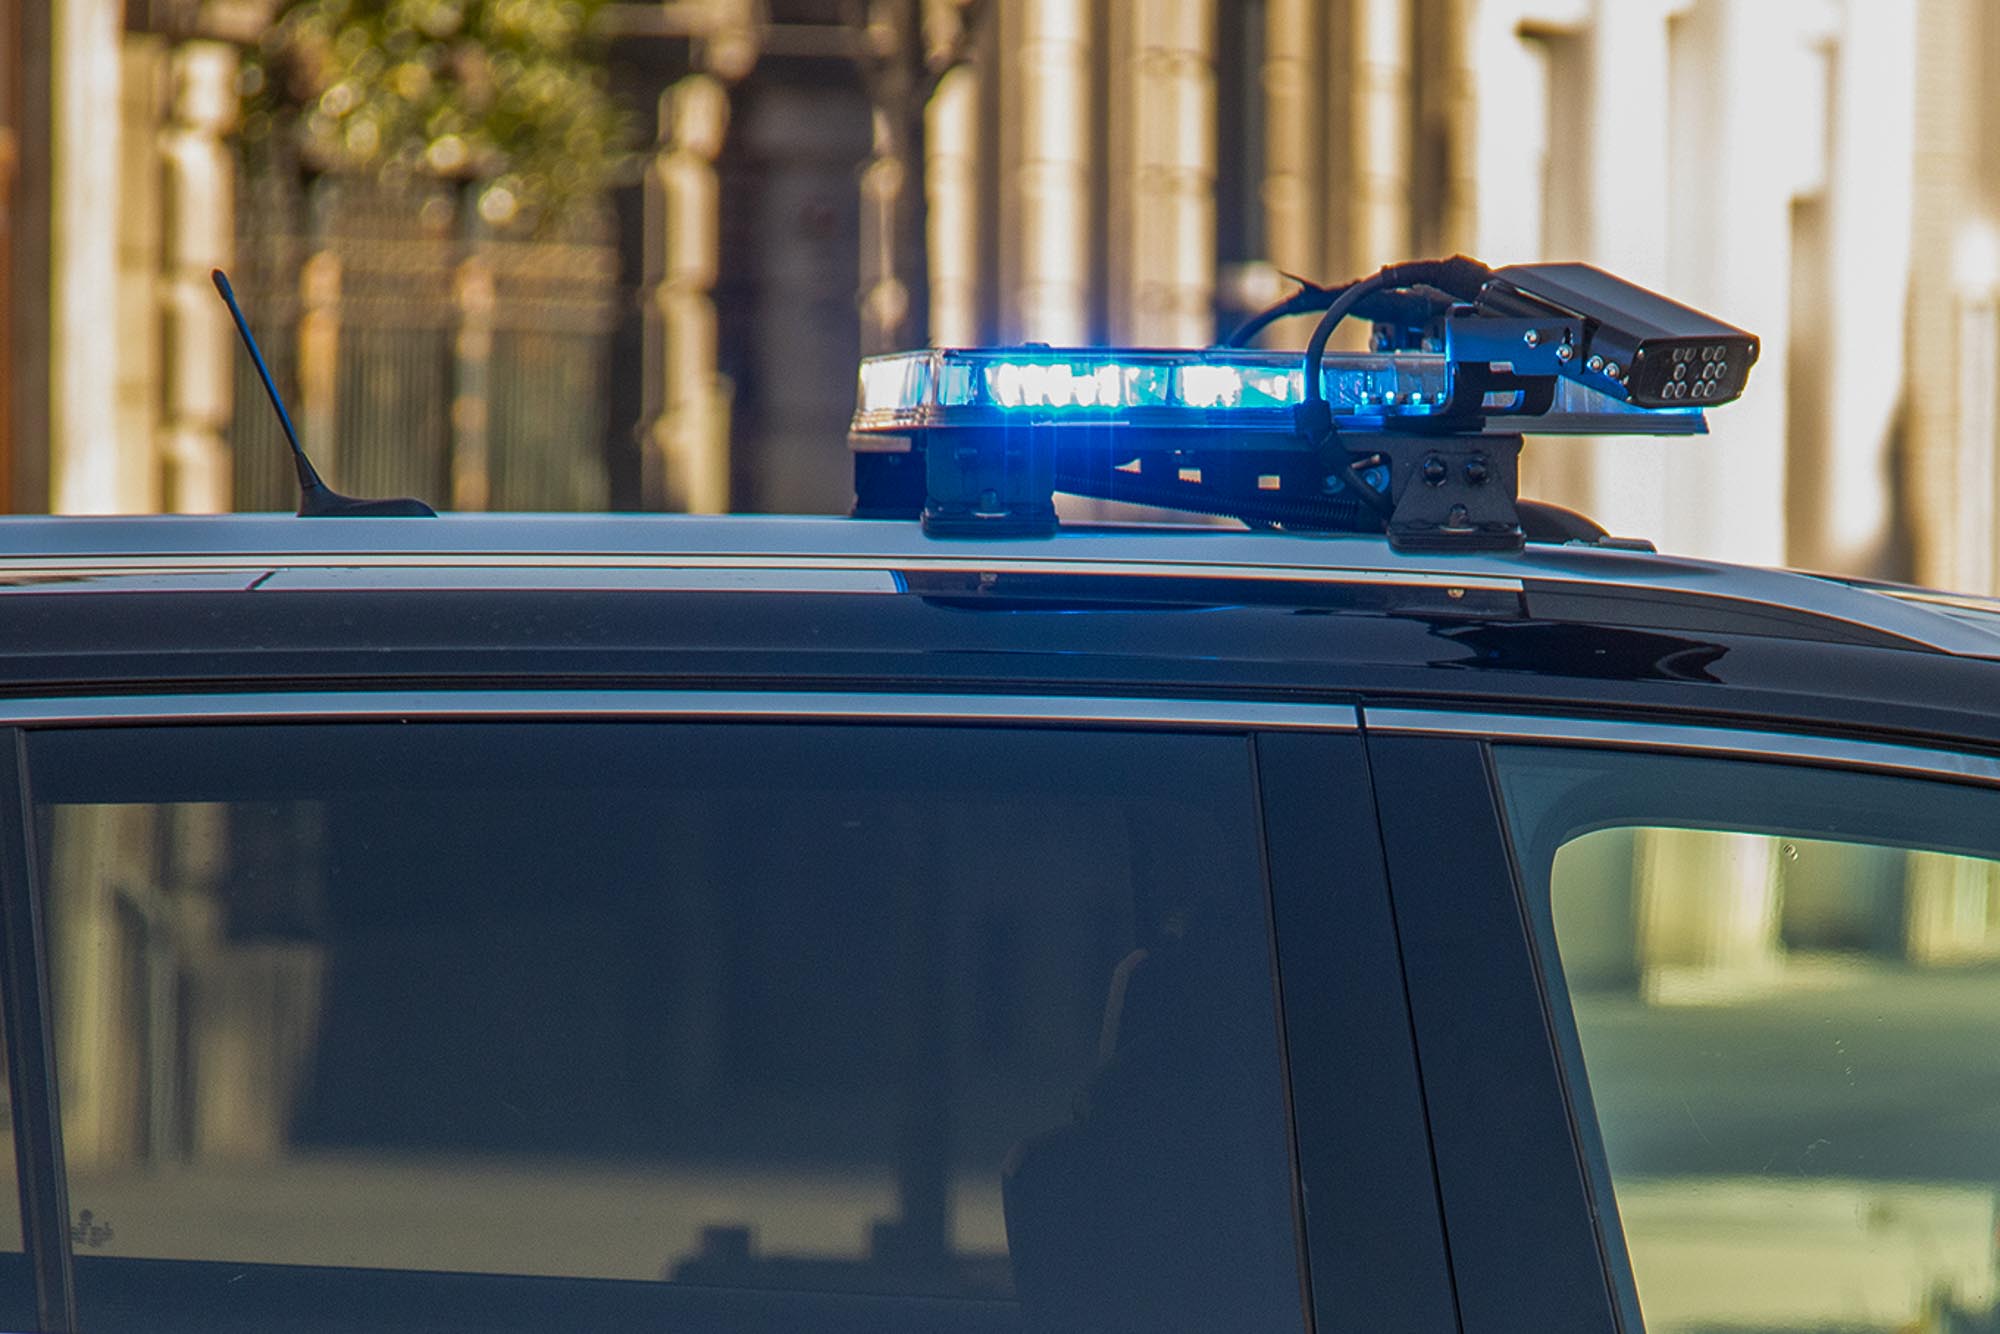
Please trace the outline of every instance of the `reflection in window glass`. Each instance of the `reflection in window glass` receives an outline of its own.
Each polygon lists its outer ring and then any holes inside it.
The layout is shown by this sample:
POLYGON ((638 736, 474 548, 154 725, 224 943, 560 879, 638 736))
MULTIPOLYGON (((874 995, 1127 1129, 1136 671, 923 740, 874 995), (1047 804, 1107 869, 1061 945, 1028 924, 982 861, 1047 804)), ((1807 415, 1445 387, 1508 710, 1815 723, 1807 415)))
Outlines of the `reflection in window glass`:
POLYGON ((38 736, 31 756, 40 820, 72 1201, 103 1224, 102 1256, 672 1281, 712 1287, 941 1296, 1018 1303, 1032 1328, 1197 1328, 1248 1309, 1260 1330, 1301 1326, 1272 987, 1248 751, 1241 739, 978 730, 513 724, 132 730, 38 736))
MULTIPOLYGON (((14 1130, 10 1078, 4 1035, 0 1035, 0 1251, 18 1257, 24 1248, 19 1201, 19 1183, 13 1136, 14 1130)), ((12 1284, 0 1285, 0 1313, 11 1308, 12 1284)), ((14 1272, 7 1262, 0 1261, 0 1272, 10 1275, 14 1272)))
POLYGON ((0 1329, 26 1329, 34 1327, 36 1311, 34 1285, 24 1248, 20 1206, 19 1180, 14 1145, 14 1126, 11 1096, 11 1078, 4 1035, 0 1035, 0 1329))
POLYGON ((1549 914, 1642 1311, 1651 1334, 1721 1330, 1992 1330, 2000 1219, 2000 861, 1936 848, 2000 837, 1993 795, 1843 774, 1796 775, 1771 767, 1608 755, 1599 760, 1504 761, 1527 874, 1546 866, 1549 914), (1648 809, 1656 823, 1618 822, 1619 807, 1628 819, 1648 809))

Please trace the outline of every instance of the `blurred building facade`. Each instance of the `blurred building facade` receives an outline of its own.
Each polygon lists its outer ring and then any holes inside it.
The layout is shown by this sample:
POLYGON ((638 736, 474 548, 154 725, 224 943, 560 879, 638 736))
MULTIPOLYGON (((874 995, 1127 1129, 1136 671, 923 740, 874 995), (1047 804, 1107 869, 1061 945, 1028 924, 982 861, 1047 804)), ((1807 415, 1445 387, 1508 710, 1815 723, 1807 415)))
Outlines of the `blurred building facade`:
MULTIPOLYGON (((1764 340, 1753 390, 1696 443, 1553 442, 1530 452, 1527 488, 1680 552, 1903 577, 1981 592, 2000 585, 2000 133, 1987 73, 2000 63, 2000 16, 1975 0, 672 0, 607 8, 613 83, 652 127, 643 170, 606 205, 605 249, 570 255, 607 312, 577 324, 602 350, 533 392, 555 405, 514 449, 587 453, 601 481, 495 494, 488 383, 514 379, 472 358, 515 307, 472 250, 454 251, 432 324, 441 372, 430 498, 462 507, 529 502, 699 509, 841 509, 853 358, 901 339, 1201 344, 1285 288, 1282 272, 1339 280, 1400 256, 1464 251, 1496 264, 1549 256, 1591 260, 1753 330, 1764 340)), ((215 509, 283 501, 243 482, 255 400, 204 270, 242 258, 241 161, 232 144, 239 59, 276 10, 270 0, 0 0, 0 245, 5 247, 4 503, 15 510, 215 509)), ((329 454, 359 448, 340 385, 359 341, 309 255, 280 277, 292 391, 329 406, 315 417, 329 454)))

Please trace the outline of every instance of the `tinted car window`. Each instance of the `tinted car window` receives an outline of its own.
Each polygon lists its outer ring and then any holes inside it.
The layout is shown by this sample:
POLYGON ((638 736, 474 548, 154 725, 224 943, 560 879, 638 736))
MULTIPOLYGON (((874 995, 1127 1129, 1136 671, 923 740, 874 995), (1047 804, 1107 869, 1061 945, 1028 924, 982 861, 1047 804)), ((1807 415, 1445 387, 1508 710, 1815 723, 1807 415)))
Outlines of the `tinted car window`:
POLYGON ((1302 1324, 1268 928, 1247 742, 1243 738, 986 729, 518 723, 157 728, 36 735, 31 747, 72 1200, 103 1232, 79 1245, 83 1314, 126 1309, 121 1282, 163 1281, 134 1257, 214 1264, 521 1276, 640 1282, 650 1291, 838 1294, 935 1303, 921 1325, 1066 1329, 1297 1328, 1302 1324))
POLYGON ((1990 1328, 2000 1285, 1994 1255, 2000 1214, 2000 793, 1908 779, 1677 756, 1501 748, 1497 761, 1535 922, 1552 960, 1559 1026, 1580 1066, 1577 1105, 1596 1112, 1584 1129, 1613 1190, 1638 1302, 1650 1331, 1990 1328))

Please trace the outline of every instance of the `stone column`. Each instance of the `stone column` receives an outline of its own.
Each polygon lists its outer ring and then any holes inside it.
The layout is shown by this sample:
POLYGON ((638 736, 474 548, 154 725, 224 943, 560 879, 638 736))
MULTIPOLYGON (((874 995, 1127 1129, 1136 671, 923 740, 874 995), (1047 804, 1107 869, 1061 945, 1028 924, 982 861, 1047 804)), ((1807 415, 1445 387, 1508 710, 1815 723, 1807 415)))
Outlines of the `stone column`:
POLYGON ((158 881, 151 853, 157 833, 155 808, 140 805, 60 807, 53 815, 50 831, 47 929, 53 1014, 59 1069, 65 1149, 72 1167, 111 1167, 133 1162, 145 1153, 144 1116, 143 1014, 126 981, 136 970, 130 915, 119 912, 120 886, 149 887, 158 881))
MULTIPOLYGON (((1818 286, 1828 294, 1829 347, 1816 394, 1826 409, 1827 455, 1817 461, 1818 503, 1800 517, 1805 529, 1794 535, 1787 557, 1812 567, 1885 576, 1897 573, 1887 563, 1895 495, 1891 464, 1900 407, 1907 391, 1902 357, 1910 286, 1914 201, 1913 145, 1920 143, 1915 120, 1917 8, 1913 0, 1870 0, 1842 6, 1831 70, 1826 209, 1829 270, 1818 286)), ((1766 359, 1757 369, 1767 391, 1783 366, 1766 359)))
POLYGON ((8 267, 0 317, 6 328, 0 370, 6 421, 0 435, 0 511, 35 512, 50 506, 53 387, 51 348, 52 318, 52 144, 54 112, 50 53, 54 18, 46 1, 8 0, 1 39, 14 43, 13 50, 0 54, 8 82, 9 191, 6 203, 4 259, 8 267))
POLYGON ((166 415, 167 293, 161 280, 166 271, 169 158, 161 149, 173 117, 172 45, 162 36, 147 33, 127 33, 121 51, 121 130, 119 148, 118 270, 115 276, 116 327, 109 336, 117 345, 116 369, 105 391, 112 395, 118 460, 116 510, 145 511, 160 509, 167 466, 160 453, 166 415))
POLYGON ((1350 127, 1351 178, 1336 176, 1329 182, 1336 202, 1343 196, 1349 201, 1345 263, 1350 277, 1408 257, 1410 245, 1411 0, 1353 0, 1353 27, 1349 35, 1353 89, 1350 127))
POLYGON ((717 319, 712 293, 719 270, 719 185, 715 162, 722 149, 728 121, 728 96, 723 80, 709 73, 686 76, 666 91, 661 102, 662 147, 653 164, 661 199, 663 265, 659 284, 651 295, 661 339, 662 409, 649 428, 648 463, 661 482, 648 493, 662 495, 668 509, 713 513, 725 511, 729 504, 729 450, 727 402, 717 374, 717 319))
POLYGON ((1122 197, 1122 242, 1112 247, 1112 341, 1145 346, 1204 346, 1213 339, 1215 120, 1214 77, 1210 47, 1214 16, 1212 6, 1195 0, 1130 0, 1113 11, 1126 28, 1118 48, 1130 54, 1127 68, 1117 87, 1124 95, 1113 109, 1114 132, 1121 143, 1112 189, 1122 197))
POLYGON ((871 154, 860 175, 860 345, 864 356, 928 344, 930 315, 926 172, 928 168, 926 99, 931 85, 921 8, 914 0, 872 0, 865 40, 870 48, 861 65, 871 112, 871 154))
MULTIPOLYGON (((1325 143, 1324 9, 1318 0, 1268 0, 1262 80, 1265 109, 1265 174, 1260 189, 1264 214, 1266 258, 1281 270, 1318 282, 1334 281, 1343 276, 1327 272, 1320 214, 1326 206, 1324 185, 1325 143)), ((1269 340, 1281 345, 1302 347, 1309 334, 1310 322, 1299 318, 1269 340)))
POLYGON ((474 242, 458 266, 453 291, 457 317, 454 345, 456 395, 451 408, 452 438, 451 464, 452 508, 475 511, 487 509, 490 501, 489 433, 494 310, 496 299, 496 282, 491 263, 474 242))
POLYGON ((1091 5, 1088 0, 1017 0, 1000 6, 1002 155, 1001 212, 1002 337, 1074 345, 1089 340, 1091 182, 1090 55, 1091 5))
POLYGON ((238 352, 231 322, 212 285, 209 272, 232 261, 234 230, 234 174, 232 153, 223 140, 236 115, 236 49, 218 41, 181 43, 172 56, 170 121, 159 142, 165 166, 163 200, 166 220, 161 291, 165 331, 164 400, 161 446, 165 466, 165 506, 178 512, 216 512, 230 508, 232 483, 228 447, 223 436, 232 408, 232 372, 238 352))
MULTIPOLYGON (((1595 0, 1586 22, 1572 32, 1549 32, 1541 41, 1547 80, 1544 106, 1548 187, 1544 198, 1542 247, 1550 258, 1580 258, 1647 287, 1666 288, 1668 256, 1669 64, 1668 22, 1672 0, 1595 0)), ((1616 533, 1652 536, 1660 532, 1664 518, 1661 488, 1666 452, 1658 445, 1573 439, 1543 444, 1525 464, 1526 491, 1538 498, 1575 506, 1616 533)))
POLYGON ((1749 393, 1712 416, 1708 438, 1674 443, 1665 460, 1663 527, 1651 535, 1666 549, 1745 563, 1779 563, 1786 553, 1787 370, 1790 354, 1794 202, 1811 173, 1805 122, 1824 113, 1824 102, 1813 105, 1810 50, 1802 39, 1799 7, 1760 0, 1694 0, 1673 29, 1668 289, 1675 298, 1760 335, 1761 354, 1749 393))
POLYGON ((322 476, 337 476, 339 449, 336 415, 342 269, 339 255, 330 247, 313 252, 300 269, 300 319, 296 337, 296 351, 299 401, 295 406, 294 419, 304 449, 322 476))
POLYGON ((1912 269, 1902 370, 1906 378, 1906 451, 1898 479, 1911 541, 1914 579, 1920 583, 1974 591, 1992 587, 2000 542, 1983 511, 1992 492, 1969 490, 1990 467, 2000 437, 1987 433, 1981 383, 1993 378, 1997 365, 1973 342, 1960 345, 1955 334, 1978 333, 1955 308, 1962 301, 1980 302, 1983 288, 2000 289, 2000 211, 1983 176, 1992 170, 1992 145, 2000 141, 2000 114, 1984 91, 1981 43, 1967 38, 1997 20, 1986 0, 1919 0, 1914 28, 1917 44, 1912 165, 1912 269), (1968 473, 1968 458, 1987 456, 1968 473))
POLYGON ((1521 32, 1530 7, 1522 0, 1481 0, 1473 16, 1474 28, 1468 40, 1473 102, 1471 155, 1475 201, 1474 256, 1494 266, 1541 258, 1544 241, 1544 185, 1549 133, 1547 66, 1538 47, 1521 32))
POLYGON ((103 513, 120 510, 126 465, 120 454, 115 396, 119 351, 116 329, 120 182, 122 11, 120 0, 52 0, 52 85, 51 406, 50 410, 51 506, 56 512, 103 513))
POLYGON ((1995 940, 1996 904, 2000 902, 2000 864, 1976 858, 1913 851, 1906 854, 1904 889, 1907 959, 1916 964, 1949 964, 1989 958, 2000 952, 2000 940, 1995 940))
POLYGON ((979 342, 979 258, 982 247, 995 243, 990 223, 978 216, 979 160, 982 150, 978 120, 981 71, 965 64, 943 75, 928 107, 925 139, 928 243, 931 306, 930 333, 934 346, 971 346, 979 342))
POLYGON ((1934 568, 1949 573, 1941 586, 1968 592, 1990 594, 2000 590, 2000 543, 1996 543, 1996 522, 2000 520, 2000 392, 1995 389, 2000 376, 2000 238, 1989 238, 1986 247, 1995 250, 1981 262, 1988 271, 1963 281, 1957 294, 1955 383, 1956 389, 1951 476, 1955 493, 1954 518, 1948 547, 1933 540, 1933 552, 1942 546, 1942 560, 1933 555, 1934 568))
POLYGON ((1413 250, 1421 255, 1474 254, 1476 183, 1474 151, 1477 111, 1472 46, 1480 0, 1416 0, 1413 41, 1415 134, 1411 148, 1413 250))
POLYGON ((1776 839, 1758 835, 1693 830, 1649 829, 1638 833, 1634 859, 1639 901, 1639 954, 1644 994, 1655 1000, 1693 1000, 1730 994, 1768 982, 1780 962, 1780 897, 1776 839))

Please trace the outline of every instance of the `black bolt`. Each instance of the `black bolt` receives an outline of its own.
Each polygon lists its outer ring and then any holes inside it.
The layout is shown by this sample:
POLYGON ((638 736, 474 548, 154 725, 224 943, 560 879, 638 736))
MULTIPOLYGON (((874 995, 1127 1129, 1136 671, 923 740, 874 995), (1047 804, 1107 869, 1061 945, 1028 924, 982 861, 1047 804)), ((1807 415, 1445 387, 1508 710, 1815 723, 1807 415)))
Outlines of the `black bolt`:
POLYGON ((1465 461, 1463 468, 1464 477, 1468 484, 1475 486, 1483 485, 1489 479, 1489 469, 1487 459, 1482 455, 1474 455, 1465 461))
POLYGON ((1421 474, 1425 482, 1433 487, 1442 486, 1448 478, 1449 472, 1448 466, 1442 458, 1434 454, 1425 459, 1421 468, 1421 474))

